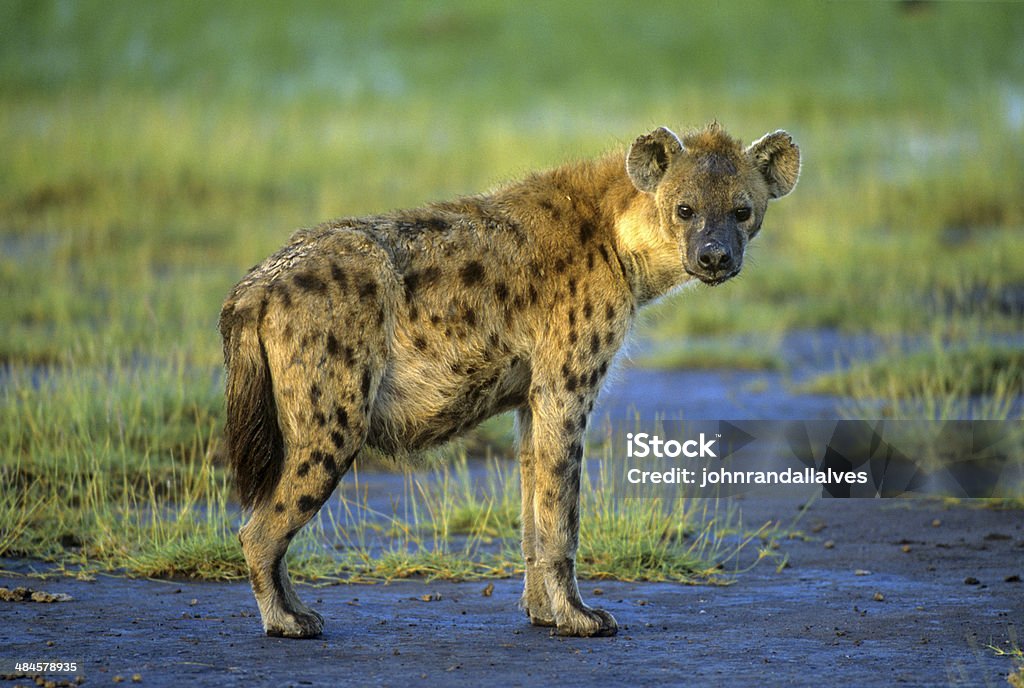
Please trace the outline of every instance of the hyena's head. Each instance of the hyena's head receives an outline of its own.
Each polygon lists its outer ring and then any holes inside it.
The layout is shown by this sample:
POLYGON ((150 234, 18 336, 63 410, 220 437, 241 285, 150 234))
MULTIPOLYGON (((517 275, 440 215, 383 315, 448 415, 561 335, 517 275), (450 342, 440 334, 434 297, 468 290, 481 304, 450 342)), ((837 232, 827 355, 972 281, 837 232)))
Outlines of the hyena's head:
POLYGON ((739 273, 747 243, 759 231, 769 200, 785 196, 795 187, 800 169, 799 149, 787 132, 778 131, 766 135, 746 148, 725 133, 716 122, 703 129, 680 138, 664 126, 636 139, 628 152, 626 164, 628 175, 638 189, 655 197, 659 216, 660 230, 678 246, 685 271, 709 285, 717 285, 739 273))

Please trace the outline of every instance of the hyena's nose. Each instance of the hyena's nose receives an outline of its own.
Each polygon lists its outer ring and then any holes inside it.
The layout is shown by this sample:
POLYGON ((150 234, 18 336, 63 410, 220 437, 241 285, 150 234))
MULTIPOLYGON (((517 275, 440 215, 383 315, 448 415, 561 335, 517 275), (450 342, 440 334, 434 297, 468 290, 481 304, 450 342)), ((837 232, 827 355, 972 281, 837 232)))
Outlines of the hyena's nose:
POLYGON ((719 241, 711 241, 702 246, 697 257, 700 267, 712 273, 731 269, 733 259, 730 249, 719 241))

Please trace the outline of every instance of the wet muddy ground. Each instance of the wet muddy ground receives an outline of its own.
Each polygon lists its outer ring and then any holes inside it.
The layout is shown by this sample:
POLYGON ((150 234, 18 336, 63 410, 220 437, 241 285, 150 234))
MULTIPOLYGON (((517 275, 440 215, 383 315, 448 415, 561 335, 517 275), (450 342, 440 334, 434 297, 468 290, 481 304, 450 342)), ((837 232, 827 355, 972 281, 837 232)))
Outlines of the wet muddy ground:
MULTIPOLYGON (((90 582, 61 578, 24 578, 36 566, 26 561, 1 561, 0 587, 24 586, 73 598, 63 602, 0 601, 0 659, 5 685, 32 685, 34 676, 13 677, 14 661, 76 661, 87 686, 137 681, 147 685, 466 685, 778 685, 1002 685, 1014 662, 994 651, 1024 645, 1024 513, 966 505, 947 507, 937 501, 881 500, 821 500, 814 503, 796 525, 807 537, 783 542, 789 565, 779 570, 770 562, 738 575, 725 587, 595 581, 581 581, 584 598, 611 611, 621 624, 618 636, 607 639, 562 639, 529 625, 516 607, 521 581, 497 580, 488 596, 486 582, 443 583, 412 580, 369 586, 300 587, 300 593, 328 619, 325 633, 320 639, 299 641, 263 637, 252 596, 246 584, 135 580, 106 576, 90 582)), ((798 502, 754 500, 740 503, 747 523, 776 518, 788 524, 798 512, 798 502)), ((47 679, 69 679, 75 674, 46 674, 47 679)))

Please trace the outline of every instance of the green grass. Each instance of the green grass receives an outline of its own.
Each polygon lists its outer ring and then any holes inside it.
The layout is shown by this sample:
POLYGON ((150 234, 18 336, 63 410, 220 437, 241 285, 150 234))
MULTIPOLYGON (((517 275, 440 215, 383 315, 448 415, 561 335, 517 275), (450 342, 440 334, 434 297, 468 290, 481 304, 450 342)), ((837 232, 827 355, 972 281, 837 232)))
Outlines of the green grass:
MULTIPOLYGON (((231 502, 231 489, 209 452, 161 467, 143 457, 134 465, 125 455, 87 458, 72 458, 26 475, 25 465, 5 466, 1 475, 6 483, 22 482, 21 489, 3 491, 0 501, 0 556, 27 557, 51 563, 55 570, 89 574, 101 571, 152 577, 195 577, 214 580, 242 579, 247 571, 235 536, 240 514, 231 502), (120 465, 120 478, 111 473, 120 465)), ((312 581, 337 580, 369 582, 412 576, 460 580, 507 576, 522 572, 518 535, 518 482, 513 465, 493 460, 481 485, 473 486, 465 453, 460 453, 452 469, 446 463, 426 474, 405 474, 404 506, 387 513, 371 511, 356 474, 337 496, 337 502, 300 533, 289 552, 289 568, 300 579, 312 581)), ((582 577, 698 583, 722 581, 727 563, 736 568, 740 552, 762 532, 738 529, 734 512, 709 507, 703 500, 621 499, 609 472, 611 454, 605 449, 598 475, 584 477, 579 572, 582 577)))
POLYGON ((777 370, 785 368, 785 362, 778 348, 778 342, 773 343, 740 341, 730 338, 723 337, 713 340, 671 342, 661 346, 651 352, 631 357, 630 362, 634 366, 658 370, 701 369, 777 370))
POLYGON ((886 356, 843 372, 821 376, 806 385, 808 391, 821 394, 850 395, 866 388, 881 389, 894 398, 912 398, 925 385, 932 387, 937 396, 957 394, 967 397, 1000 394, 1014 397, 1024 393, 1024 352, 1016 347, 980 343, 952 349, 942 348, 913 353, 903 356, 886 356))
MULTIPOLYGON (((950 337, 1020 331, 1021 317, 992 306, 1002 292, 1024 285, 1024 136, 1024 83, 1017 48, 1024 40, 1024 7, 1013 4, 936 3, 913 15, 900 12, 900 3, 646 3, 561 4, 527 7, 465 1, 428 4, 218 2, 192 6, 89 1, 0 4, 0 417, 0 553, 155 575, 238 576, 241 564, 233 537, 236 517, 219 463, 222 413, 216 321, 221 299, 245 270, 277 248, 293 229, 332 217, 370 213, 483 190, 533 169, 606 151, 661 123, 683 128, 716 119, 748 141, 773 128, 786 127, 801 144, 805 168, 795 194, 773 207, 738 280, 665 300, 639 329, 666 346, 643 363, 661 367, 778 365, 780 335, 795 328, 831 328, 889 336, 933 333, 937 317, 950 337), (769 346, 736 345, 740 335, 769 346)), ((515 551, 494 546, 513 531, 514 501, 482 502, 453 477, 451 503, 424 497, 438 512, 393 520, 393 532, 409 531, 392 552, 364 541, 348 575, 486 575, 518 566, 515 551)), ((996 415, 1020 396, 1020 356, 976 343, 957 354, 916 354, 905 373, 891 359, 821 383, 850 396, 855 409, 894 403, 893 413, 957 414, 973 392, 985 391, 996 415), (962 369, 981 387, 958 380, 962 369)), ((600 502, 584 536, 603 547, 580 558, 590 575, 661 576, 716 560, 705 551, 673 562, 680 534, 657 529, 671 520, 616 501, 618 516, 600 502)), ((337 552, 323 552, 314 531, 298 546, 291 566, 307 577, 337 570, 337 552)), ((510 454, 509 418, 495 420, 465 446, 476 453, 510 454)), ((669 512, 699 534, 701 516, 669 512)))
POLYGON ((868 362, 857 363, 846 369, 819 376, 798 387, 804 393, 829 394, 848 398, 846 414, 851 417, 877 417, 950 419, 972 417, 999 420, 1020 417, 1019 401, 1024 392, 1024 352, 1016 345, 996 344, 976 334, 963 339, 948 339, 935 335, 922 346, 896 345, 892 351, 868 362))

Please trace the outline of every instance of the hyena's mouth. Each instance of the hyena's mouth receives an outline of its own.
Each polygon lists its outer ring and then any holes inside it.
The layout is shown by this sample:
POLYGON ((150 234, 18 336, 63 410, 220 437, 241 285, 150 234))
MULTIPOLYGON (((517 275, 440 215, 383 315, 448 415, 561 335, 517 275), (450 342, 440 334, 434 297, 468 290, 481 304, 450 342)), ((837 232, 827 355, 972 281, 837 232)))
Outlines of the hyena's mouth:
POLYGON ((717 273, 710 275, 704 273, 693 271, 686 267, 687 274, 698 279, 705 284, 709 286, 716 286, 725 282, 739 274, 740 269, 736 268, 730 272, 722 274, 717 273))

